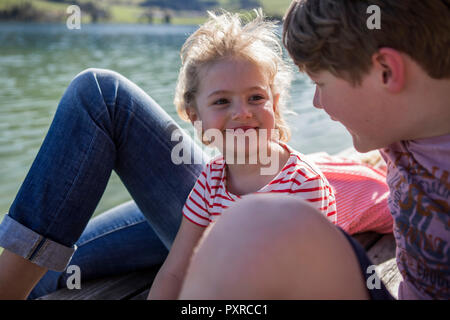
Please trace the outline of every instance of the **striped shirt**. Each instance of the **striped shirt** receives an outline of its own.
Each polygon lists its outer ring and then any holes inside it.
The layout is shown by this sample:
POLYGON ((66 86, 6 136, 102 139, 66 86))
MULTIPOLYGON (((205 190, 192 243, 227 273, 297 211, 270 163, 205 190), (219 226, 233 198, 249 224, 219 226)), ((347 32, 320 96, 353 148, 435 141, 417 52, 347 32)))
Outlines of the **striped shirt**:
MULTIPOLYGON (((333 223, 336 223, 337 216, 336 211, 336 203, 333 189, 330 186, 326 178, 315 165, 306 160, 305 156, 286 145, 282 144, 290 153, 290 157, 282 169, 274 179, 255 193, 278 193, 291 195, 307 201, 315 207, 333 223)), ((197 180, 183 208, 183 215, 190 221, 195 224, 206 228, 210 223, 215 221, 218 216, 234 202, 246 196, 236 195, 228 191, 226 185, 226 164, 222 155, 213 159, 207 164, 197 180)))

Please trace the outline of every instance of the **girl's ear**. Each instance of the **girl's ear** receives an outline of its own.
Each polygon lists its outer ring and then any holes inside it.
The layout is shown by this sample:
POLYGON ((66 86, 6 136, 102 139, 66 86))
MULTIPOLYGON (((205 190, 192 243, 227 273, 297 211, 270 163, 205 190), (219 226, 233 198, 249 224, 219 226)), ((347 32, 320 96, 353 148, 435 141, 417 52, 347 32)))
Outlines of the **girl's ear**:
POLYGON ((194 124, 194 122, 198 120, 198 116, 196 111, 195 109, 191 107, 187 107, 186 110, 186 112, 192 124, 194 124))
POLYGON ((389 48, 382 48, 372 56, 372 61, 373 65, 378 72, 380 80, 384 87, 391 92, 396 93, 402 90, 405 84, 405 66, 404 59, 401 53, 395 49, 389 48))

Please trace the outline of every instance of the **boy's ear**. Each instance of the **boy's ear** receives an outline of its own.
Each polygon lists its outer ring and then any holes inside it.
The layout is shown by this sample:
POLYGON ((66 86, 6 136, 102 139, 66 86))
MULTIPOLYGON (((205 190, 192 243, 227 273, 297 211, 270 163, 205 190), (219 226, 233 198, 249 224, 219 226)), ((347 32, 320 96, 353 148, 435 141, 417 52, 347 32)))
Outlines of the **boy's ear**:
POLYGON ((405 84, 405 63, 404 58, 400 52, 394 49, 390 48, 380 48, 377 53, 373 54, 372 58, 372 62, 380 81, 386 89, 393 93, 396 93, 402 90, 405 84))
POLYGON ((194 122, 198 120, 198 116, 196 111, 195 109, 191 107, 187 107, 186 110, 186 112, 192 124, 194 124, 194 122))

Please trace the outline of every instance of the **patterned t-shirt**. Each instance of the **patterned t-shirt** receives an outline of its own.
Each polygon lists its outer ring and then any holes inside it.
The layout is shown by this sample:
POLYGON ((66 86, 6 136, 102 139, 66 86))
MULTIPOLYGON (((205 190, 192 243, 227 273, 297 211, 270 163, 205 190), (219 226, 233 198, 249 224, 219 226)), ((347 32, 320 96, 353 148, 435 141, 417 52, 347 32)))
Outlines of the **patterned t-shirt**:
MULTIPOLYGON (((278 193, 291 195, 306 200, 327 217, 332 223, 336 223, 336 203, 334 193, 327 180, 317 167, 308 161, 305 156, 286 145, 282 144, 290 153, 289 159, 277 176, 269 183, 255 193, 278 193)), ((228 191, 226 185, 226 164, 222 155, 211 160, 200 175, 190 194, 183 208, 183 215, 190 221, 200 226, 206 227, 218 217, 227 208, 234 202, 246 196, 236 195, 228 191)))
POLYGON ((450 164, 450 135, 443 136, 396 143, 381 151, 388 165, 387 182, 390 188, 389 207, 394 219, 394 233, 397 247, 396 254, 397 264, 403 279, 399 287, 399 299, 450 299, 450 190, 449 178, 450 164))

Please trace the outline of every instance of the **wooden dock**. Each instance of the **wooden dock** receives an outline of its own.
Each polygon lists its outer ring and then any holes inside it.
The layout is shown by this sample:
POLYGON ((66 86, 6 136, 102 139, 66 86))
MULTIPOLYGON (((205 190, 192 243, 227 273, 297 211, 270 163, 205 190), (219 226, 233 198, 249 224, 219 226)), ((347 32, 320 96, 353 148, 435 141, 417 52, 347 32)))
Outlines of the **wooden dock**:
MULTIPOLYGON (((70 290, 65 288, 40 298, 38 300, 145 300, 148 294, 150 286, 159 268, 159 266, 153 268, 129 274, 101 279, 80 284, 82 289, 74 289, 70 290)), ((401 277, 398 271, 395 261, 395 242, 392 234, 384 235, 371 232, 357 235, 353 237, 365 248, 370 259, 375 264, 377 273, 392 295, 397 298, 398 287, 401 277)))

